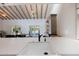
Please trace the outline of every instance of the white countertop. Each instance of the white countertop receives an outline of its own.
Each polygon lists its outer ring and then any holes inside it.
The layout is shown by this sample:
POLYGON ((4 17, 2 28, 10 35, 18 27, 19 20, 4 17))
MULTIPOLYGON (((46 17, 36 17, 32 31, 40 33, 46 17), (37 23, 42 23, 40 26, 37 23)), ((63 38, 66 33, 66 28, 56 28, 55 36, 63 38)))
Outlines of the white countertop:
MULTIPOLYGON (((21 38, 17 37, 18 38, 0 38, 0 55, 3 55, 1 56, 6 55, 4 56, 9 55, 9 56, 12 55, 13 56, 14 55, 18 55, 24 48, 28 46, 28 44, 36 42, 38 42, 38 37, 25 37, 21 38)), ((44 38, 40 38, 42 39, 41 42, 44 42, 44 38)), ((48 42, 50 40, 45 40, 48 42)), ((47 37, 48 39, 50 38, 48 37, 47 37)))
POLYGON ((0 38, 0 55, 18 55, 19 52, 27 45, 28 45, 29 40, 32 39, 38 39, 36 38, 0 38))
POLYGON ((79 40, 75 39, 68 38, 64 37, 53 37, 51 41, 50 42, 50 46, 52 53, 54 53, 60 55, 79 55, 79 40))

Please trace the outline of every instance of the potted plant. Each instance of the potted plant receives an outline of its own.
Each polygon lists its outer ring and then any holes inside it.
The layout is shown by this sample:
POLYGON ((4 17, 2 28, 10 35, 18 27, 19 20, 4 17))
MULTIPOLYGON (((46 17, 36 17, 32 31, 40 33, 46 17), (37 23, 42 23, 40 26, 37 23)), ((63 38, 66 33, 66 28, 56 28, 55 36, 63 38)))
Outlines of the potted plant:
POLYGON ((17 35, 21 32, 21 28, 19 26, 15 26, 14 28, 13 26, 13 32, 17 35))

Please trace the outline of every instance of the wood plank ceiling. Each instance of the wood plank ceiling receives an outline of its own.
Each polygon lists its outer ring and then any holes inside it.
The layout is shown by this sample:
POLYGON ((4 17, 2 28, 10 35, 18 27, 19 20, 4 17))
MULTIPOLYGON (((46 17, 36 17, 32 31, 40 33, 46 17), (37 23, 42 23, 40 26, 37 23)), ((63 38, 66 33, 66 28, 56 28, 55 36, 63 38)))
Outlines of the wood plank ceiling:
POLYGON ((24 4, 26 3, 22 4, 18 3, 20 4, 9 4, 5 3, 7 4, 0 4, 0 19, 5 20, 18 19, 39 19, 46 18, 47 17, 49 4, 24 4))

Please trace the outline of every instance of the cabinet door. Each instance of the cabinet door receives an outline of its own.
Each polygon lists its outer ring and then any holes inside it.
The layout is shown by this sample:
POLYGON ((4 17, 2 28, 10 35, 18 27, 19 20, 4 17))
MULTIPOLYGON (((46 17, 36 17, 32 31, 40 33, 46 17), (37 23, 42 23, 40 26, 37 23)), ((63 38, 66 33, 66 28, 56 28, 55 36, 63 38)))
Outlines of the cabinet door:
POLYGON ((52 14, 51 17, 51 34, 52 34, 56 35, 57 33, 57 22, 56 24, 57 17, 56 19, 57 15, 56 14, 52 14))

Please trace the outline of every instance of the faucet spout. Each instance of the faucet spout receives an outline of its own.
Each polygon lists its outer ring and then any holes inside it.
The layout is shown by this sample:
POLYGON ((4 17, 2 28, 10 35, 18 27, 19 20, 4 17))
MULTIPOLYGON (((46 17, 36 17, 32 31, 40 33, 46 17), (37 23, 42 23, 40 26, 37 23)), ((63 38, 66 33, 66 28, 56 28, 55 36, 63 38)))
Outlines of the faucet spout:
POLYGON ((42 35, 39 34, 38 36, 38 40, 40 43, 40 39, 42 35))

